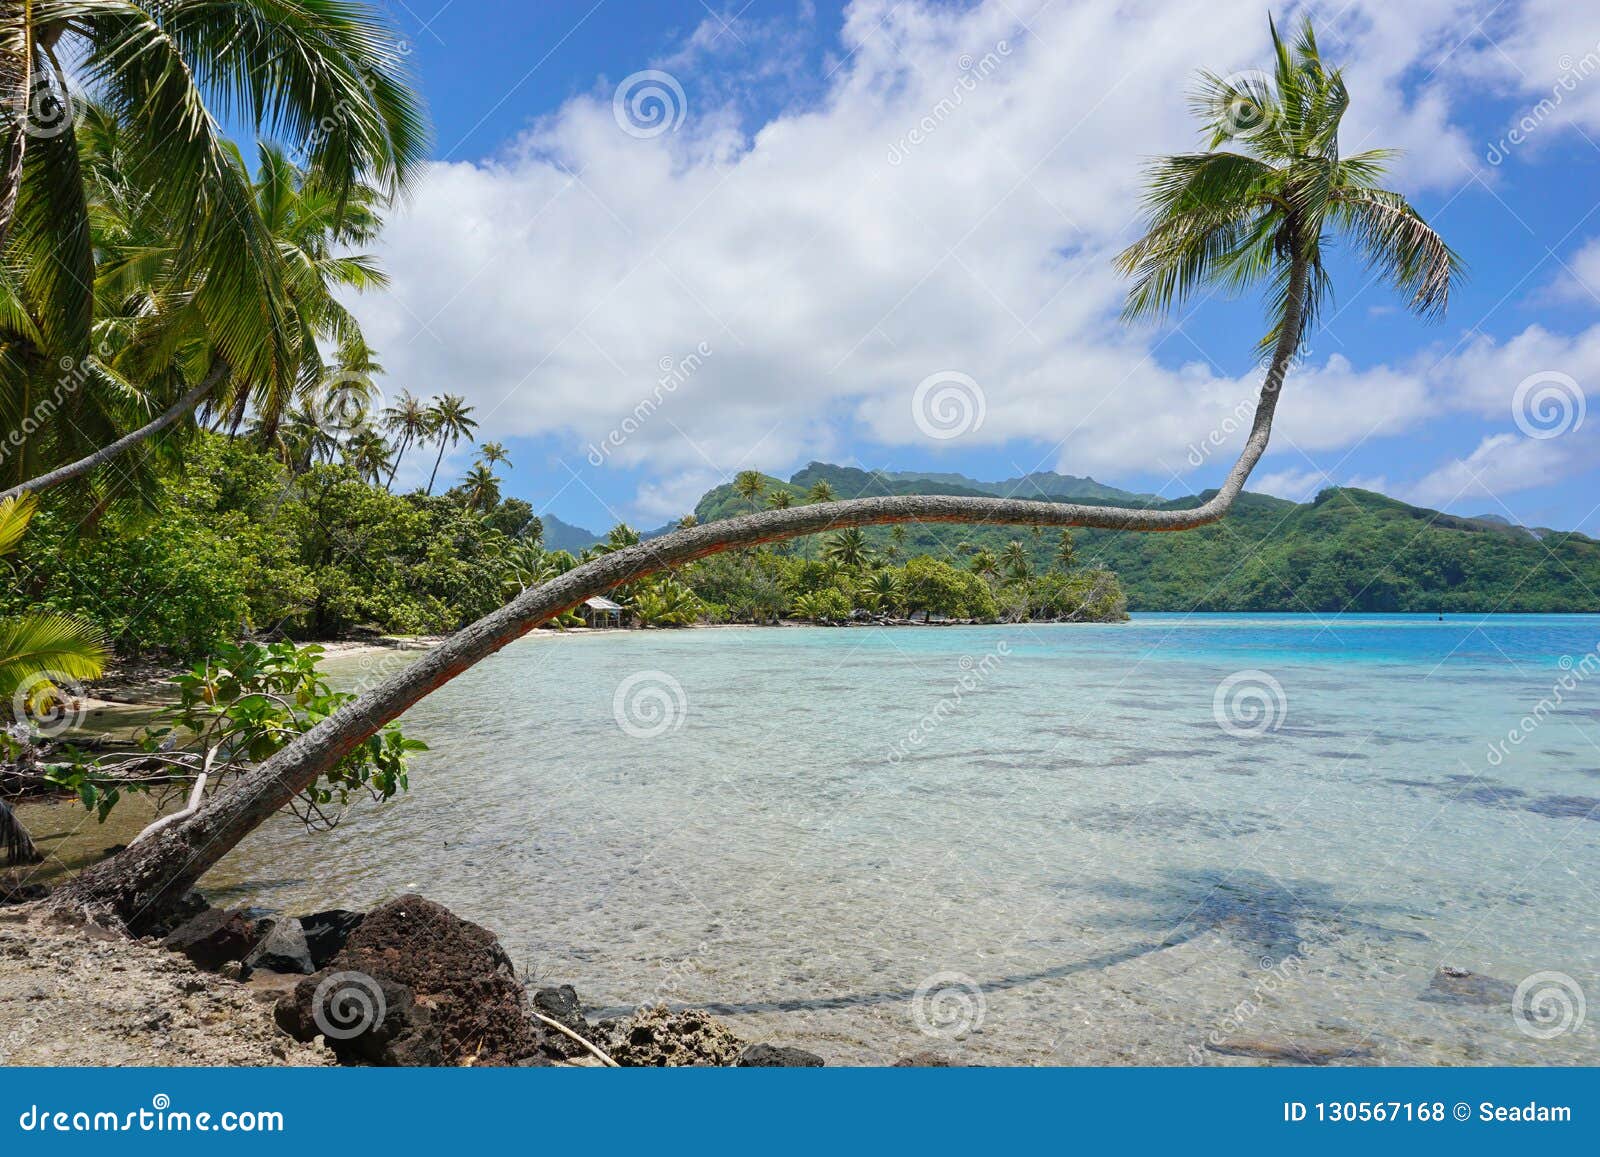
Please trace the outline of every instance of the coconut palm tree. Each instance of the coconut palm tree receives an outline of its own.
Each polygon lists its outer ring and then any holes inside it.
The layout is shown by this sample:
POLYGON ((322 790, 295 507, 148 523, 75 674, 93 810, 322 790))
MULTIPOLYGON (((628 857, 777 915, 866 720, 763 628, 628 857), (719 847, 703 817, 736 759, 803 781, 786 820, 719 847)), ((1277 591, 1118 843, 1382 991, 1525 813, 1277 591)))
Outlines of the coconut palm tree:
POLYGON ((343 446, 345 461, 364 480, 375 486, 381 478, 392 470, 394 454, 393 449, 386 439, 370 425, 362 424, 346 441, 343 446))
POLYGON ((1070 529, 1063 529, 1060 533, 1054 559, 1057 566, 1062 572, 1071 571, 1075 565, 1075 541, 1070 529))
POLYGON ((428 408, 429 437, 438 442, 439 451, 425 492, 430 495, 447 445, 452 447, 471 434, 479 425, 470 416, 474 408, 466 404, 464 397, 446 393, 428 408))
POLYGON ((1026 548, 1020 540, 1010 540, 1002 550, 998 559, 999 568, 1011 583, 1024 583, 1031 576, 1032 566, 1031 559, 1026 548))
MULTIPOLYGON (((1118 266, 1135 279, 1124 310, 1129 320, 1161 316, 1205 285, 1235 290, 1263 283, 1268 291, 1269 325, 1259 347, 1270 359, 1266 388, 1273 400, 1293 357, 1332 291, 1323 246, 1338 236, 1409 300, 1410 309, 1423 316, 1441 315, 1462 272, 1460 259, 1402 195, 1379 185, 1394 150, 1374 149, 1347 156, 1340 152, 1338 133, 1350 99, 1340 70, 1324 65, 1309 18, 1292 47, 1271 27, 1275 66, 1270 79, 1202 73, 1191 107, 1205 125, 1209 151, 1164 157, 1151 165, 1146 200, 1150 220, 1145 235, 1119 255, 1118 266)), ((1264 449, 1268 426, 1258 421, 1250 442, 1264 449)))
POLYGON ((766 488, 765 478, 757 470, 745 470, 739 472, 735 477, 733 485, 736 492, 751 509, 756 509, 766 488))
POLYGON ((1000 565, 993 552, 985 548, 978 550, 971 555, 969 562, 969 567, 973 573, 983 578, 992 580, 1000 574, 1000 565))
POLYGON ((385 490, 390 491, 402 457, 413 442, 420 442, 427 437, 430 427, 428 404, 403 388, 393 405, 386 406, 382 413, 382 421, 385 429, 392 435, 398 435, 400 439, 389 476, 385 483, 385 490))
POLYGON ((1246 445, 1213 495, 1191 506, 1148 508, 951 495, 889 495, 756 513, 682 530, 590 560, 517 597, 365 692, 359 700, 282 748, 187 820, 85 870, 51 895, 50 908, 139 926, 169 909, 226 853, 357 745, 451 678, 589 596, 708 555, 850 526, 922 522, 1098 528, 1121 531, 1182 531, 1213 523, 1226 516, 1267 447, 1282 386, 1326 282, 1320 252, 1325 233, 1342 233, 1425 316, 1442 311, 1461 268, 1455 255, 1398 194, 1376 187, 1385 153, 1342 158, 1336 137, 1348 100, 1341 74, 1324 66, 1308 24, 1291 50, 1272 29, 1276 64, 1270 82, 1229 84, 1206 75, 1196 108, 1205 120, 1212 150, 1159 161, 1151 171, 1149 232, 1120 258, 1136 279, 1127 304, 1130 317, 1158 316, 1201 287, 1266 285, 1270 306, 1268 367, 1246 445), (1240 108, 1261 117, 1241 131, 1240 108))
POLYGON ((823 546, 822 557, 825 561, 835 563, 847 571, 858 571, 870 561, 870 550, 864 530, 858 527, 850 527, 830 536, 823 546))
POLYGON ((767 498, 767 505, 769 509, 782 510, 790 508, 793 502, 793 496, 788 490, 778 489, 771 492, 767 498))
POLYGON ((808 490, 806 496, 807 502, 813 504, 817 503, 830 502, 834 500, 834 492, 830 484, 824 480, 818 480, 808 490))
POLYGON ((0 258, 26 275, 0 292, 11 340, 0 364, 0 397, 10 406, 66 360, 85 367, 88 388, 115 393, 122 385, 98 364, 96 245, 90 229, 95 208, 79 153, 78 126, 71 114, 94 100, 119 127, 127 145, 125 178, 153 216, 182 225, 169 279, 185 287, 184 302, 206 321, 210 360, 194 356, 184 379, 154 401, 155 416, 101 449, 14 486, 11 492, 39 490, 81 476, 170 426, 215 389, 239 384, 285 405, 305 357, 287 269, 254 195, 249 170, 220 127, 224 119, 273 137, 299 156, 343 212, 358 184, 373 183, 386 198, 401 190, 427 156, 427 128, 422 103, 407 86, 397 40, 377 9, 364 3, 318 4, 233 0, 226 4, 170 3, 163 0, 34 0, 9 6, 0 39, 0 258))
POLYGON ((492 506, 499 501, 499 485, 501 480, 495 476, 487 463, 483 461, 477 461, 461 480, 461 485, 467 492, 467 507, 475 511, 481 507, 492 506))
POLYGON ((488 442, 480 445, 479 450, 483 463, 491 467, 499 463, 506 463, 510 469, 509 457, 503 445, 498 442, 488 442))

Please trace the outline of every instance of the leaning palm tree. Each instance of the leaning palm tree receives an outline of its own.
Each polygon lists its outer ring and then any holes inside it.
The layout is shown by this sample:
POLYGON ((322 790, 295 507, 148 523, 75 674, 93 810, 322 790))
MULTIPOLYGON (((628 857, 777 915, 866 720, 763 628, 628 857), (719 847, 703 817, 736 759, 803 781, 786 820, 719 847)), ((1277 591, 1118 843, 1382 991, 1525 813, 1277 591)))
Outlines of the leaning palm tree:
POLYGON ((431 493, 446 446, 452 447, 471 434, 479 424, 470 416, 474 408, 466 404, 464 397, 446 393, 428 408, 429 437, 437 441, 439 447, 435 463, 427 487, 427 495, 431 493))
POLYGON ((1211 151, 1165 159, 1152 169, 1149 233, 1122 256, 1122 265, 1136 277, 1129 299, 1130 317, 1156 316, 1202 287, 1266 284, 1272 309, 1268 338, 1271 354, 1252 426, 1238 458, 1214 494, 1197 503, 1128 507, 952 495, 890 495, 764 511, 681 530, 592 558, 477 621, 274 754, 190 818, 81 873, 47 901, 56 909, 139 926, 170 907, 229 850, 350 751, 437 687, 587 597, 711 554, 853 526, 920 522, 1101 528, 1122 531, 1181 531, 1213 523, 1226 516, 1267 447, 1280 391, 1327 281, 1320 254, 1327 235, 1341 233, 1425 316, 1442 311, 1461 268, 1454 254, 1399 194, 1376 186, 1386 153, 1341 157, 1337 136, 1348 101, 1343 78, 1324 64, 1308 25, 1291 49, 1272 30, 1276 65, 1269 81, 1231 84, 1206 76, 1197 102, 1211 151))
POLYGON ((376 8, 363 3, 281 3, 274 0, 236 0, 215 4, 143 0, 31 0, 9 6, 0 31, 0 254, 7 268, 20 271, 25 302, 7 286, 0 299, 14 346, 0 362, 0 394, 8 405, 37 385, 38 373, 71 359, 95 389, 116 391, 120 385, 97 366, 96 246, 90 230, 94 211, 80 160, 74 109, 93 101, 120 125, 128 144, 126 177, 154 214, 182 226, 172 277, 187 288, 188 304, 206 319, 211 356, 157 404, 156 416, 95 452, 15 485, 8 493, 39 490, 86 474, 170 426, 212 392, 234 382, 273 398, 287 398, 304 355, 288 278, 254 197, 249 170, 221 129, 226 118, 297 153, 342 209, 357 184, 370 181, 386 198, 400 191, 426 159, 427 133, 423 105, 407 84, 398 41, 376 8))
POLYGON ((402 390, 394 403, 383 410, 382 417, 384 428, 392 435, 398 435, 400 439, 389 476, 385 483, 385 491, 391 490, 401 458, 413 442, 419 442, 427 437, 430 428, 429 409, 427 403, 411 394, 409 390, 402 390))

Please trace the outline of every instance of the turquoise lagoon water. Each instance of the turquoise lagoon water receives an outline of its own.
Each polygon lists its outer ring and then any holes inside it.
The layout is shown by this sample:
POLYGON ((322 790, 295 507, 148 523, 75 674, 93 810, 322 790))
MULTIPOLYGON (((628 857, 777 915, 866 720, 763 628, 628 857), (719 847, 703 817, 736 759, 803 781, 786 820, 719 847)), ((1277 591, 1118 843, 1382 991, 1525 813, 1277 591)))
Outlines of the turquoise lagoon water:
MULTIPOLYGON (((1485 618, 1138 615, 1131 624, 877 629, 731 629, 534 636, 467 673, 414 709, 405 725, 432 743, 400 804, 358 808, 333 836, 308 836, 283 823, 257 835, 226 862, 215 885, 269 907, 364 906, 415 889, 492 928, 540 983, 572 982, 590 1007, 617 1012, 653 1000, 712 1007, 749 1037, 805 1045, 835 1062, 882 1063, 922 1048, 981 1063, 1251 1063, 1298 1046, 1380 1063, 1600 1063, 1600 967, 1600 617, 1496 616, 1485 618), (1441 965, 1492 977, 1481 1003, 1423 998, 1441 965), (1526 980, 1520 1021, 1506 992, 1526 980)), ((359 683, 403 658, 343 660, 341 678, 359 683)))

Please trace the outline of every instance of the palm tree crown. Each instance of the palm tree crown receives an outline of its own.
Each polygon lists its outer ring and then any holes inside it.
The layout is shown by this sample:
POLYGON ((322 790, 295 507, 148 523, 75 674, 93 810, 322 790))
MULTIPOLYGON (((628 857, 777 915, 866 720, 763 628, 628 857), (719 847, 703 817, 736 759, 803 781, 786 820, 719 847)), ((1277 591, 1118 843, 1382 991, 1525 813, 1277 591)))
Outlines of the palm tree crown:
POLYGON ((1308 19, 1292 47, 1271 27, 1275 61, 1272 75, 1223 77, 1204 72, 1191 103, 1208 136, 1208 151, 1164 157, 1152 165, 1147 196, 1149 231, 1119 256, 1119 267, 1135 278, 1124 311, 1129 320, 1162 315, 1203 285, 1238 291, 1263 281, 1269 286, 1270 325, 1261 345, 1279 364, 1267 384, 1273 390, 1331 292, 1323 250, 1330 233, 1340 234, 1385 279, 1409 297, 1409 307, 1425 317, 1441 314, 1463 269, 1459 258, 1402 196, 1378 185, 1393 151, 1381 149, 1343 156, 1337 138, 1349 98, 1340 70, 1325 66, 1308 19))
POLYGON ((470 417, 474 408, 466 404, 464 397, 446 393, 428 408, 428 435, 437 441, 439 449, 427 488, 430 495, 446 446, 452 446, 471 435, 479 423, 470 417))

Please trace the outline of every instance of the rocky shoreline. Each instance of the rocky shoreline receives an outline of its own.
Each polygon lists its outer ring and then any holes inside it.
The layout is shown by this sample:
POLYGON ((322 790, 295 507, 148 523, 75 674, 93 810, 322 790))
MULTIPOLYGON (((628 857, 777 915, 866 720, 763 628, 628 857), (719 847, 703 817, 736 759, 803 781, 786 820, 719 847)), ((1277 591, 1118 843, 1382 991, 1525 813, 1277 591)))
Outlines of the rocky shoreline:
MULTIPOLYGON (((137 940, 93 925, 65 924, 29 903, 0 910, 0 1065, 347 1065, 360 1066, 817 1067, 826 1062, 815 1053, 769 1041, 746 1041, 705 1011, 652 1005, 622 1017, 590 1019, 572 985, 527 988, 493 933, 418 895, 405 895, 367 913, 333 910, 294 917, 255 918, 248 910, 215 908, 195 894, 171 920, 137 940)), ((932 1053, 895 1060, 898 1065, 949 1064, 932 1053)))

